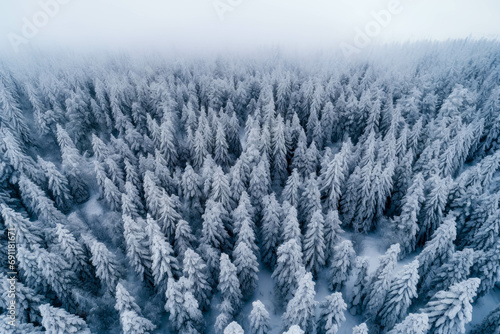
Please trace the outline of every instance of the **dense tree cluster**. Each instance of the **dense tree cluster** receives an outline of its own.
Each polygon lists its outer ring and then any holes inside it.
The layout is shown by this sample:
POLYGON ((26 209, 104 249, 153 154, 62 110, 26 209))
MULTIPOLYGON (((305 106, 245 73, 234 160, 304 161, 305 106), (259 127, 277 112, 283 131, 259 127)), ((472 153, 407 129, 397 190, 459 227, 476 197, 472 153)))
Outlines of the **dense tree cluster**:
MULTIPOLYGON (((360 320, 352 333, 464 333, 477 297, 497 292, 500 273, 500 71, 498 42, 455 41, 433 45, 425 43, 374 50, 366 60, 332 62, 324 58, 301 62, 280 57, 257 61, 218 58, 214 61, 172 61, 121 57, 87 60, 58 58, 35 61, 28 67, 6 60, 0 62, 0 223, 2 230, 16 229, 18 252, 18 328, 27 332, 72 333, 148 333, 168 330, 178 333, 303 333, 336 334, 345 322, 347 309, 360 320), (361 255, 364 235, 378 233, 381 252, 376 265, 361 255), (272 277, 274 290, 265 292, 269 303, 256 293, 261 275, 272 277), (326 279, 330 295, 316 296, 318 284, 326 279), (281 325, 270 319, 279 314, 281 325), (397 263, 410 255, 404 266, 397 263)), ((498 307, 474 329, 476 333, 498 332, 498 307)), ((9 298, 1 291, 0 310, 5 313, 9 298)), ((2 252, 6 252, 7 232, 1 235, 2 252)))

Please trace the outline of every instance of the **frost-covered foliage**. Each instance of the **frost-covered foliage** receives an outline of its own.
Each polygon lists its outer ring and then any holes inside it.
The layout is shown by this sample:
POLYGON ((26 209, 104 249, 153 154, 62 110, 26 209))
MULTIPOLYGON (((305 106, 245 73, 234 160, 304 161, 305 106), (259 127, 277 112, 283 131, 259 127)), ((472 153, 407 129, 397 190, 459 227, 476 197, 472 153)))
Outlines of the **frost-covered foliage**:
MULTIPOLYGON (((0 220, 2 257, 7 258, 9 231, 15 231, 17 247, 16 286, 18 332, 83 333, 243 333, 368 333, 463 333, 478 299, 498 296, 500 261, 500 75, 498 42, 472 40, 384 47, 348 61, 319 56, 306 60, 280 55, 259 59, 228 58, 193 60, 122 57, 35 57, 28 63, 0 58, 0 220)), ((499 310, 484 310, 474 313, 474 332, 495 333, 499 310)), ((0 319, 8 319, 8 280, 1 274, 0 319)), ((3 272, 11 271, 3 260, 3 272)))

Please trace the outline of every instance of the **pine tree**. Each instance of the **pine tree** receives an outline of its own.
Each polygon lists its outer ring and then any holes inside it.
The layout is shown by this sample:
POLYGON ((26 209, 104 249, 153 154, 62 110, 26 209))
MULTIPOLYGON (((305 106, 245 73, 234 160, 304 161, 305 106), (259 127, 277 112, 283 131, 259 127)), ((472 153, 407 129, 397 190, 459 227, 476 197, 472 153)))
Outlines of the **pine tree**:
POLYGON ((183 266, 183 276, 186 278, 194 296, 198 302, 202 310, 208 309, 209 304, 212 291, 209 281, 208 273, 208 269, 201 257, 196 252, 191 249, 187 249, 184 255, 183 266))
POLYGON ((228 240, 229 236, 224 226, 222 215, 224 211, 222 204, 219 202, 214 202, 213 200, 209 200, 206 205, 205 213, 202 215, 203 221, 201 242, 216 249, 223 250, 228 244, 228 240))
POLYGON ((288 178, 285 186, 282 192, 282 198, 283 202, 287 201, 294 207, 298 207, 299 203, 299 199, 301 188, 302 183, 301 178, 297 170, 298 169, 294 169, 291 174, 288 178))
POLYGON ((247 298, 251 296, 257 286, 258 276, 258 263, 257 258, 255 254, 249 247, 246 242, 240 242, 236 247, 233 252, 234 265, 236 266, 238 276, 240 283, 241 290, 243 297, 247 298))
POLYGON ((81 244, 77 241, 73 234, 68 230, 61 224, 56 224, 55 232, 57 236, 57 242, 60 249, 66 260, 70 264, 72 272, 84 272, 90 276, 88 265, 88 259, 85 251, 81 244))
POLYGON ((441 223, 443 219, 444 211, 448 196, 449 190, 450 179, 442 179, 437 176, 435 176, 429 180, 430 190, 426 195, 419 219, 420 225, 420 229, 418 237, 418 241, 421 245, 428 240, 434 231, 441 223))
POLYGON ((60 334, 73 333, 89 334, 91 333, 85 321, 77 316, 69 313, 61 308, 57 308, 53 307, 48 304, 44 304, 39 307, 42 318, 42 325, 48 333, 60 334))
POLYGON ((85 241, 87 245, 90 249, 92 255, 90 259, 93 265, 96 269, 96 275, 104 285, 108 292, 114 292, 117 282, 120 276, 121 276, 120 271, 121 266, 113 253, 109 251, 105 245, 91 237, 87 236, 85 241))
POLYGON ((178 154, 177 150, 178 144, 176 140, 175 131, 174 125, 172 121, 175 117, 172 113, 165 113, 163 119, 163 121, 159 129, 160 133, 160 137, 159 139, 160 143, 159 147, 166 161, 169 168, 171 168, 177 164, 178 160, 178 154))
POLYGON ((305 182, 304 186, 304 190, 301 196, 299 203, 299 220, 303 223, 307 222, 311 220, 313 214, 317 211, 322 209, 321 205, 320 194, 318 187, 318 183, 315 174, 311 173, 308 178, 305 182))
POLYGON ((182 259, 184 254, 188 249, 192 248, 195 242, 195 238, 193 234, 192 235, 192 230, 188 222, 182 219, 177 222, 175 235, 174 240, 174 249, 176 254, 178 258, 182 259))
POLYGON ((474 257, 474 263, 471 272, 471 277, 478 277, 481 279, 481 283, 477 291, 477 296, 482 296, 486 294, 494 288, 498 279, 498 272, 500 269, 500 240, 497 240, 496 245, 487 251, 479 251, 475 252, 474 257))
POLYGON ((408 254, 414 251, 416 246, 416 238, 419 230, 418 219, 422 202, 424 201, 424 193, 423 195, 424 182, 422 174, 418 173, 414 178, 412 185, 409 187, 407 192, 403 198, 402 203, 401 214, 393 220, 397 229, 396 233, 399 241, 402 246, 402 255, 408 254))
POLYGON ((329 260, 334 253, 334 248, 341 239, 340 234, 344 232, 340 226, 342 224, 339 218, 338 211, 334 210, 328 212, 328 213, 325 217, 324 227, 325 235, 325 258, 329 260))
POLYGON ((262 227, 261 233, 262 239, 262 260, 272 268, 275 266, 277 257, 276 251, 280 240, 280 227, 281 223, 280 218, 280 214, 281 208, 273 192, 271 195, 267 195, 262 201, 264 207, 262 212, 263 216, 261 221, 262 227))
POLYGON ((210 199, 221 203, 226 211, 228 213, 232 211, 235 205, 233 200, 231 196, 230 185, 227 175, 225 175, 220 166, 217 166, 214 171, 212 177, 212 182, 211 186, 210 199))
POLYGON ((56 223, 64 221, 64 215, 58 210, 56 208, 53 201, 47 197, 40 187, 33 182, 26 176, 22 173, 18 183, 21 194, 21 197, 23 202, 29 211, 37 215, 43 222, 49 226, 52 226, 56 223))
POLYGON ((201 187, 201 180, 200 176, 196 173, 192 167, 188 164, 184 170, 181 183, 182 187, 182 191, 184 199, 192 210, 197 211, 201 213, 202 211, 200 200, 202 194, 201 187))
POLYGON ((181 218, 180 214, 178 213, 180 205, 178 197, 174 195, 169 195, 163 190, 160 200, 158 213, 156 217, 161 230, 166 236, 168 241, 171 243, 174 241, 175 235, 176 224, 181 218))
POLYGON ((411 313, 403 321, 395 326, 392 330, 387 333, 389 334, 427 334, 429 327, 428 318, 427 314, 423 313, 415 314, 411 313))
POLYGON ((375 317, 382 307, 391 285, 392 279, 392 274, 397 262, 397 260, 400 250, 399 244, 394 244, 388 249, 384 255, 380 257, 380 263, 373 276, 367 296, 365 300, 365 308, 368 315, 374 320, 375 317))
POLYGON ((121 200, 122 196, 119 189, 110 179, 106 177, 104 180, 103 189, 103 196, 106 201, 112 210, 118 211, 121 208, 122 204, 121 200))
POLYGON ((2 203, 0 207, 1 216, 5 225, 9 229, 14 230, 16 234, 16 243, 20 246, 29 247, 33 245, 40 244, 42 243, 42 233, 37 225, 31 222, 20 213, 13 210, 4 204, 2 203))
POLYGON ((342 289, 344 285, 347 281, 352 269, 356 255, 351 241, 347 240, 344 240, 335 247, 332 252, 333 256, 331 260, 330 269, 330 288, 334 291, 338 291, 342 289))
POLYGON ((353 288, 353 292, 352 296, 350 313, 354 315, 360 314, 363 308, 364 299, 365 299, 367 290, 366 287, 369 283, 368 270, 368 259, 359 257, 356 260, 356 269, 357 273, 355 282, 353 288))
POLYGON ((367 323, 363 323, 359 325, 354 327, 352 333, 353 334, 368 334, 368 328, 366 324, 367 323))
POLYGON ((231 217, 233 222, 233 235, 238 235, 239 232, 244 221, 248 221, 248 225, 255 229, 255 225, 253 221, 254 211, 249 198, 246 192, 243 192, 240 197, 239 202, 237 208, 233 210, 231 217))
POLYGON ((56 294, 58 298, 63 304, 64 306, 69 307, 73 305, 73 301, 71 299, 71 286, 74 281, 74 277, 71 272, 69 264, 59 255, 48 251, 37 246, 33 246, 34 253, 36 256, 37 265, 42 277, 56 294))
POLYGON ((252 303, 252 310, 249 317, 250 323, 250 334, 268 334, 270 331, 270 316, 263 303, 259 300, 252 303))
POLYGON ((307 231, 304 237, 303 251, 304 253, 304 261, 306 270, 311 272, 315 277, 325 262, 325 254, 324 231, 324 221, 322 213, 318 209, 312 216, 307 226, 307 231))
POLYGON ((346 320, 344 313, 347 308, 347 304, 343 300, 341 293, 337 292, 326 297, 324 302, 320 303, 320 314, 318 322, 317 333, 320 334, 337 334, 341 323, 346 320))
POLYGON ((217 127, 215 139, 215 151, 214 158, 216 163, 224 168, 228 165, 230 161, 229 154, 229 146, 227 141, 225 132, 223 126, 221 122, 217 122, 217 127))
POLYGON ((58 123, 57 126, 57 141, 60 147, 62 158, 62 167, 68 178, 71 193, 76 203, 83 203, 88 199, 89 195, 87 187, 83 182, 81 175, 81 168, 84 164, 82 158, 68 134, 58 123))
POLYGON ((251 200, 252 205, 256 208, 257 212, 260 213, 263 207, 262 200, 269 192, 269 170, 265 160, 262 158, 258 165, 254 167, 251 173, 248 190, 251 200))
POLYGON ((314 289, 315 283, 313 282, 311 273, 305 273, 300 279, 298 285, 297 290, 288 304, 285 312, 282 317, 283 324, 284 328, 288 328, 293 325, 297 325, 304 329, 308 333, 313 332, 315 323, 314 318, 316 302, 314 299, 315 295, 315 291, 314 289))
POLYGON ((123 219, 124 236, 126 247, 126 254, 130 264, 142 281, 151 266, 151 253, 148 246, 148 239, 147 235, 144 231, 145 227, 142 222, 142 220, 138 220, 134 221, 130 216, 123 215, 122 219, 123 219))
POLYGON ((115 299, 116 300, 114 308, 121 314, 126 311, 132 310, 139 314, 142 312, 140 308, 135 301, 135 298, 130 295, 130 294, 122 284, 121 282, 118 282, 116 286, 115 299))
POLYGON ((139 315, 136 311, 132 310, 126 310, 120 314, 120 321, 122 328, 124 334, 146 334, 156 329, 156 326, 149 320, 139 315))
POLYGON ((425 279, 429 273, 438 268, 444 263, 445 263, 452 254, 455 247, 453 243, 456 237, 456 228, 455 217, 451 214, 446 217, 441 225, 434 233, 431 240, 426 243, 422 251, 416 258, 420 264, 419 269, 419 274, 420 280, 425 279))
POLYGON ((389 329, 404 318, 408 309, 412 302, 412 299, 417 297, 417 284, 419 279, 418 274, 418 261, 415 260, 403 268, 396 276, 391 284, 383 305, 377 317, 378 321, 385 329, 389 329))
POLYGON ((201 312, 197 301, 188 287, 189 283, 183 278, 176 282, 174 278, 168 278, 167 289, 165 294, 166 298, 165 310, 169 313, 169 320, 174 330, 179 333, 197 333, 201 328, 203 324, 203 316, 201 312))
POLYGON ((287 331, 282 334, 304 334, 304 331, 297 325, 293 325, 289 327, 287 331))
POLYGON ((335 155, 334 157, 328 164, 325 171, 321 173, 320 180, 320 190, 323 195, 325 199, 325 207, 329 210, 338 210, 341 193, 341 187, 345 180, 348 166, 347 167, 346 160, 344 150, 335 155))
POLYGON ((72 199, 69 189, 69 184, 67 179, 56 167, 52 162, 44 161, 39 155, 37 160, 47 179, 48 183, 48 188, 52 196, 55 200, 56 204, 58 208, 64 211, 68 209, 72 199))
POLYGON ((461 282, 469 277, 471 268, 473 264, 474 254, 474 250, 468 248, 461 251, 457 251, 452 254, 448 261, 439 268, 434 276, 428 279, 429 284, 424 286, 431 288, 427 296, 431 297, 440 290, 447 290, 452 285, 461 282))
POLYGON ((275 120, 273 129, 272 134, 272 144, 271 142, 272 150, 273 174, 273 179, 276 185, 281 186, 285 180, 288 174, 287 169, 287 162, 286 157, 287 151, 285 139, 285 126, 281 115, 278 115, 275 120))
POLYGON ((244 332, 242 328, 237 322, 233 321, 225 328, 223 334, 244 334, 244 332))
POLYGON ((284 202, 282 206, 283 207, 283 211, 286 215, 281 227, 282 244, 290 240, 294 239, 298 241, 301 246, 302 244, 302 236, 297 216, 297 211, 295 207, 290 205, 288 202, 284 202))
POLYGON ((302 252, 297 240, 292 239, 279 246, 277 253, 277 263, 272 275, 275 286, 275 290, 281 303, 282 302, 286 302, 293 296, 297 288, 300 277, 305 271, 305 270, 302 260, 302 252))
POLYGON ((177 259, 174 255, 174 250, 155 220, 148 215, 147 220, 146 233, 149 240, 149 250, 151 258, 151 268, 155 283, 155 284, 162 292, 166 281, 170 277, 179 276, 179 264, 177 259))
POLYGON ((233 311, 232 315, 234 316, 238 311, 241 305, 242 301, 242 294, 240 288, 240 284, 238 280, 237 272, 237 268, 230 260, 227 254, 222 253, 220 259, 220 271, 218 288, 217 288, 221 295, 222 300, 229 302, 231 307, 233 311))
POLYGON ((476 278, 470 278, 470 279, 454 284, 447 291, 442 290, 435 294, 422 310, 422 312, 428 314, 430 329, 432 332, 445 334, 465 333, 465 325, 472 320, 472 302, 480 283, 480 279, 476 278))

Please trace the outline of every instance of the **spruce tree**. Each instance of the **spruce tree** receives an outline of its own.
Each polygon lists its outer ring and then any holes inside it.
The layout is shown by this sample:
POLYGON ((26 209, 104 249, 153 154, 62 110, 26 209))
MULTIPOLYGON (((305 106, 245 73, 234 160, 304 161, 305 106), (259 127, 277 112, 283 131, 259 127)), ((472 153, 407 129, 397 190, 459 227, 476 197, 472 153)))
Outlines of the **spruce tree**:
POLYGON ((403 268, 396 276, 391 284, 383 305, 377 317, 380 323, 385 329, 389 329, 404 318, 408 309, 412 302, 412 299, 417 297, 418 269, 419 265, 417 259, 403 268))
POLYGON ((325 298, 325 301, 320 304, 320 314, 318 322, 317 331, 318 334, 334 334, 338 333, 339 328, 342 322, 346 320, 344 313, 347 308, 347 304, 343 300, 341 293, 335 292, 325 298))
POLYGON ((194 296, 198 302, 202 310, 208 309, 212 292, 212 289, 210 285, 208 274, 208 269, 202 258, 197 253, 191 249, 187 249, 184 255, 183 266, 183 276, 186 278, 194 296))
MULTIPOLYGON (((365 308, 368 315, 373 319, 374 319, 382 307, 385 299, 390 290, 392 279, 393 270, 395 268, 400 250, 399 244, 394 244, 388 249, 384 255, 380 257, 380 263, 373 276, 365 302, 365 308)), ((364 287, 368 289, 368 286, 364 287)))
POLYGON ((69 333, 74 333, 89 334, 91 333, 85 321, 79 317, 75 315, 71 314, 67 312, 61 308, 57 308, 53 307, 48 304, 44 304, 39 307, 42 318, 42 325, 48 333, 62 334, 69 333))
POLYGON ((294 294, 297 288, 300 277, 305 271, 305 270, 302 260, 302 252, 297 240, 292 239, 279 246, 277 253, 277 263, 272 275, 279 302, 287 302, 294 294))
POLYGON ((273 192, 272 194, 265 197, 262 202, 264 206, 262 214, 263 215, 261 223, 262 227, 261 233, 262 239, 262 260, 272 268, 275 266, 277 257, 276 251, 280 240, 280 226, 281 224, 280 217, 281 208, 273 192))
POLYGON ((428 303, 423 307, 422 312, 426 314, 429 318, 430 332, 451 334, 458 333, 465 334, 465 325, 472 320, 472 302, 475 296, 481 280, 477 278, 471 278, 453 285, 447 290, 443 290, 436 293, 428 303))
POLYGON ((366 288, 369 282, 368 269, 368 259, 359 257, 356 260, 356 272, 357 270, 356 279, 353 288, 352 299, 350 303, 351 304, 350 313, 354 315, 362 313, 364 300, 366 296, 367 288, 366 288))
POLYGON ((304 239, 303 248, 305 268, 315 276, 316 276, 325 263, 325 253, 324 230, 324 221, 322 213, 319 210, 312 214, 311 219, 307 225, 307 230, 304 239))
POLYGON ((294 207, 298 207, 299 203, 299 199, 302 183, 301 178, 297 170, 298 169, 294 169, 291 174, 288 178, 282 192, 282 198, 283 202, 287 201, 294 207))
POLYGON ((263 303, 259 300, 252 303, 252 310, 249 317, 250 323, 250 334, 268 334, 270 331, 270 316, 263 303))
POLYGON ((396 325, 393 329, 388 332, 388 334, 426 334, 429 329, 429 325, 428 318, 427 314, 423 313, 414 314, 412 313, 407 316, 402 322, 396 325))
POLYGON ((315 307, 317 302, 314 300, 315 294, 314 288, 315 284, 312 279, 312 273, 306 273, 299 279, 298 286, 293 298, 290 300, 282 317, 283 325, 284 328, 288 328, 293 325, 297 325, 304 329, 308 333, 313 332, 315 323, 314 315, 315 313, 315 307))
POLYGON ((220 268, 219 283, 217 288, 221 295, 222 300, 229 302, 230 305, 233 311, 233 316, 238 312, 242 302, 242 294, 240 288, 240 282, 238 281, 237 270, 236 266, 232 263, 227 254, 222 253, 220 259, 220 268))
POLYGON ((333 291, 337 291, 341 290, 347 281, 352 270, 352 269, 356 255, 351 241, 347 240, 344 240, 336 246, 333 250, 333 257, 330 261, 330 287, 333 291))

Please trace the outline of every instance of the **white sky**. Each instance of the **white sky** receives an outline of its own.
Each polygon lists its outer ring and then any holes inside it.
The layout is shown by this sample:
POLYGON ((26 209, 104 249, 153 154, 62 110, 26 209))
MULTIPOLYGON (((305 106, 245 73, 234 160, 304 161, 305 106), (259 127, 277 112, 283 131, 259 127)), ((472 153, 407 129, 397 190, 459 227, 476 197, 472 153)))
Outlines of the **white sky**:
MULTIPOLYGON (((198 54, 208 51, 223 52, 227 50, 234 51, 253 49, 257 47, 279 47, 283 49, 304 50, 328 49, 338 47, 340 43, 353 43, 357 28, 362 29, 374 19, 370 16, 371 11, 386 10, 391 0, 161 0, 0 0, 0 54, 14 50, 8 36, 21 36, 25 18, 33 23, 33 16, 40 13, 43 3, 54 1, 64 2, 55 16, 50 18, 47 24, 18 48, 23 53, 35 48, 52 50, 62 48, 92 50, 168 50, 184 51, 198 54), (214 7, 216 3, 233 4, 232 11, 225 12, 224 21, 220 19, 214 7)), ((498 38, 500 34, 500 0, 399 0, 402 10, 400 14, 393 16, 389 24, 370 40, 371 44, 383 42, 414 40, 428 38, 438 40, 471 36, 476 37, 498 38)))

